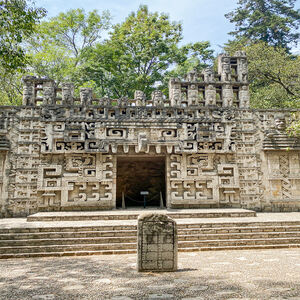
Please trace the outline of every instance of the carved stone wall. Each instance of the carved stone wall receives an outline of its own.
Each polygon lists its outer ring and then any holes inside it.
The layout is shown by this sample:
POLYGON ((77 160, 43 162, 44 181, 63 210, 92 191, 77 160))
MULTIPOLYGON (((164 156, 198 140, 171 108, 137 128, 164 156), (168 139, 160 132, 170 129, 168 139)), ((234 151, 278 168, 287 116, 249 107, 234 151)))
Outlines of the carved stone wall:
POLYGON ((191 71, 184 80, 170 79, 169 100, 159 91, 154 91, 149 101, 142 91, 136 91, 134 99, 94 99, 91 89, 85 88, 80 91, 80 98, 75 98, 72 83, 64 83, 60 89, 53 80, 30 77, 24 78, 24 94, 23 105, 18 107, 0 106, 0 210, 2 216, 22 216, 39 211, 103 209, 116 208, 117 166, 118 157, 146 157, 151 165, 151 157, 158 156, 165 160, 165 191, 163 202, 169 208, 208 207, 238 207, 266 211, 300 211, 300 140, 286 136, 285 127, 292 111, 264 110, 250 110, 247 76, 247 61, 244 53, 237 53, 233 58, 223 54, 219 58, 219 69, 217 75, 209 68, 201 74, 191 71))
POLYGON ((95 154, 86 154, 74 153, 72 154, 64 154, 56 156, 44 155, 41 166, 39 167, 37 184, 38 202, 38 207, 42 210, 47 210, 51 208, 58 210, 62 208, 77 209, 86 209, 90 208, 103 209, 110 209, 114 207, 113 201, 114 197, 113 185, 115 184, 114 179, 114 160, 111 155, 95 154))
POLYGON ((265 202, 266 202, 265 209, 276 211, 295 211, 300 209, 300 203, 299 199, 300 195, 300 156, 299 151, 290 151, 286 152, 278 151, 266 152, 266 179, 265 202))

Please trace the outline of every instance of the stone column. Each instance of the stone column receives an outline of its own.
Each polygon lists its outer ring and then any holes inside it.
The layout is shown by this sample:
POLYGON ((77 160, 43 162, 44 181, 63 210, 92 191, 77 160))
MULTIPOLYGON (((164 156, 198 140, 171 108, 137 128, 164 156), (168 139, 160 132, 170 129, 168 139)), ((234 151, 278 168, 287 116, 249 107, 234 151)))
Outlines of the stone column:
POLYGON ((8 194, 7 193, 7 189, 8 179, 7 174, 8 176, 7 169, 7 152, 9 149, 9 142, 2 141, 2 145, 1 144, 1 139, 2 137, 0 135, 0 217, 4 217, 6 213, 5 212, 5 206, 7 199, 8 194))
POLYGON ((138 259, 137 263, 138 271, 155 271, 159 272, 170 271, 177 271, 177 258, 178 254, 177 237, 177 226, 176 222, 166 215, 154 213, 146 213, 139 216, 138 221, 138 259))
POLYGON ((204 76, 204 81, 207 82, 215 82, 214 73, 213 69, 210 67, 206 68, 202 73, 204 76))
POLYGON ((32 76, 26 76, 22 78, 23 84, 23 98, 22 105, 26 105, 33 106, 35 105, 35 83, 36 77, 32 76))
POLYGON ((250 97, 249 93, 249 89, 247 85, 243 85, 245 86, 240 87, 239 92, 239 107, 242 108, 249 108, 250 97))
POLYGON ((214 85, 210 84, 206 86, 205 87, 205 106, 214 105, 216 105, 216 89, 214 85))
POLYGON ((244 51, 237 51, 235 54, 236 57, 237 55, 237 69, 238 81, 240 82, 247 83, 248 81, 248 66, 246 54, 244 51))
POLYGON ((198 103, 198 87, 197 85, 192 83, 188 87, 188 103, 189 107, 191 105, 197 105, 198 103))
POLYGON ((43 105, 54 105, 55 103, 55 82, 52 80, 47 80, 43 82, 43 105))
POLYGON ((151 95, 152 101, 152 105, 155 106, 159 106, 163 105, 163 96, 162 91, 158 90, 154 90, 156 91, 153 91, 151 95))
POLYGON ((231 81, 231 72, 230 57, 226 54, 220 54, 218 58, 218 72, 221 76, 221 81, 231 81))
POLYGON ((74 97, 73 99, 74 91, 74 84, 72 83, 63 83, 62 86, 62 104, 65 105, 73 105, 74 103, 74 97))
POLYGON ((169 81, 169 97, 171 106, 180 106, 181 104, 181 86, 180 82, 178 78, 171 78, 169 81))
POLYGON ((222 91, 223 107, 231 107, 233 104, 233 98, 234 98, 233 94, 233 90, 231 85, 229 84, 225 84, 224 86, 223 84, 222 91))
POLYGON ((136 106, 145 106, 146 104, 146 97, 143 91, 137 90, 134 93, 134 97, 136 104, 136 106))
POLYGON ((81 105, 91 105, 92 103, 92 88, 81 88, 80 91, 80 97, 81 105))

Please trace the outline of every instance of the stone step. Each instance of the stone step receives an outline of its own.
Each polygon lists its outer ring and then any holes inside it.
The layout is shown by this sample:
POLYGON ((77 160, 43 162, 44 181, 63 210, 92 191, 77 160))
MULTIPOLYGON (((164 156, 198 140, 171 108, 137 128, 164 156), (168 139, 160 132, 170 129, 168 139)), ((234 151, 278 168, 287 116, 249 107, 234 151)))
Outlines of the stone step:
POLYGON ((229 227, 231 228, 240 227, 246 228, 247 227, 268 227, 277 226, 275 227, 282 226, 300 226, 300 220, 298 221, 275 221, 255 222, 251 221, 245 222, 238 221, 232 222, 210 222, 205 223, 201 222, 202 223, 193 222, 178 224, 177 227, 179 229, 186 229, 207 228, 221 228, 225 229, 229 227))
POLYGON ((272 238, 268 239, 242 239, 238 240, 234 239, 224 240, 208 240, 194 241, 196 240, 190 241, 179 241, 178 244, 178 248, 204 247, 210 247, 231 246, 237 246, 258 245, 266 245, 287 244, 299 244, 300 246, 300 238, 272 238))
MULTIPOLYGON (((0 254, 0 259, 19 258, 42 257, 51 257, 56 256, 54 257, 65 256, 77 256, 100 255, 111 255, 130 254, 134 254, 137 252, 136 249, 131 249, 129 250, 114 250, 92 251, 76 251, 54 252, 48 252, 26 253, 12 253, 0 254)), ((204 247, 198 248, 200 247, 182 248, 178 249, 179 252, 187 252, 208 251, 233 250, 240 250, 263 249, 267 249, 290 248, 300 248, 300 245, 296 244, 284 244, 282 245, 278 244, 276 245, 258 245, 236 246, 231 246, 209 247, 204 247)))
MULTIPOLYGON (((196 229, 207 230, 211 229, 216 230, 232 230, 236 228, 240 231, 239 227, 246 231, 248 227, 259 229, 263 227, 265 231, 273 231, 273 227, 275 227, 279 230, 281 229, 279 227, 295 226, 295 228, 300 225, 300 221, 292 221, 260 222, 242 222, 238 221, 232 222, 223 222, 221 223, 217 222, 213 223, 213 222, 206 223, 200 222, 201 223, 196 222, 180 223, 177 226, 179 231, 189 229, 198 230, 196 229)), ((97 231, 114 231, 137 230, 137 224, 125 224, 123 225, 106 225, 72 226, 46 226, 26 227, 0 228, 0 234, 19 233, 31 233, 54 232, 77 232, 88 231, 92 232, 97 231)))
MULTIPOLYGON (((136 248, 136 237, 126 238, 114 238, 106 239, 108 238, 90 239, 72 239, 28 240, 23 240, 1 241, 0 253, 4 254, 7 253, 20 253, 51 252, 60 252, 80 250, 127 250, 136 248)), ((267 237, 257 238, 253 237, 241 238, 236 239, 232 236, 228 236, 228 238, 224 239, 219 236, 215 237, 217 239, 202 239, 184 240, 185 237, 179 236, 178 248, 209 247, 231 246, 262 245, 291 244, 300 244, 300 237, 267 237)))
POLYGON ((137 229, 137 225, 103 225, 101 226, 54 226, 46 227, 42 226, 32 227, 24 227, 4 228, 0 228, 0 234, 17 233, 30 233, 51 232, 77 232, 88 231, 92 232, 97 231, 118 231, 131 230, 135 230, 137 229))
POLYGON ((13 247, 22 246, 33 246, 56 245, 63 245, 86 244, 110 244, 121 243, 125 244, 130 243, 136 243, 138 237, 134 236, 127 236, 122 237, 103 237, 81 238, 58 238, 40 239, 36 239, 14 240, 0 240, 0 248, 8 246, 15 246, 13 247))
POLYGON ((14 233, 0 234, 0 244, 2 240, 16 240, 37 239, 48 239, 71 238, 76 238, 109 237, 128 237, 128 236, 132 237, 137 235, 137 230, 131 230, 109 231, 103 231, 97 230, 99 231, 94 231, 62 232, 48 232, 26 233, 14 233))
POLYGON ((264 226, 256 227, 249 227, 251 226, 240 227, 212 228, 191 228, 193 229, 188 228, 178 229, 178 234, 184 235, 203 234, 211 234, 242 233, 251 233, 272 232, 284 232, 288 231, 299 232, 300 230, 300 225, 298 226, 268 226, 262 227, 264 226))
MULTIPOLYGON (((43 232, 15 233, 4 233, 0 234, 0 240, 16 240, 39 239, 48 239, 71 238, 108 237, 119 237, 136 236, 137 232, 133 227, 132 230, 121 230, 109 231, 103 230, 103 231, 98 228, 94 231, 70 231, 65 231, 64 228, 56 228, 57 231, 43 232)), ((268 226, 264 227, 249 227, 221 228, 205 228, 179 229, 177 233, 181 236, 192 236, 196 235, 203 236, 210 234, 227 234, 250 233, 255 233, 259 234, 269 232, 279 233, 292 232, 300 232, 300 226, 268 226)))
MULTIPOLYGON (((136 221, 101 221, 99 222, 59 222, 23 223, 18 227, 4 228, 0 229, 0 258, 76 255, 83 255, 136 253, 137 230, 136 221)), ((260 219, 254 222, 255 218, 247 219, 207 220, 194 219, 178 220, 178 245, 179 251, 195 251, 237 249, 249 249, 291 247, 300 247, 300 220, 294 218, 289 221, 279 220, 273 221, 260 219)))
POLYGON ((234 233, 226 234, 228 233, 222 234, 192 234, 188 235, 180 234, 178 236, 178 240, 183 241, 188 241, 209 240, 219 240, 240 239, 263 239, 286 238, 293 237, 300 238, 300 231, 292 232, 294 231, 290 231, 286 232, 273 232, 243 233, 234 233))
POLYGON ((192 218, 229 218, 233 217, 237 218, 242 217, 255 217, 257 212, 253 211, 244 209, 199 209, 195 210, 191 209, 180 210, 172 209, 160 209, 152 210, 147 209, 145 210, 132 210, 134 211, 127 210, 104 212, 106 211, 97 211, 89 212, 91 211, 73 212, 41 212, 28 216, 27 219, 28 222, 38 222, 61 221, 80 221, 111 220, 133 220, 137 219, 139 215, 145 212, 165 213, 173 219, 192 218))
POLYGON ((0 247, 0 254, 13 253, 30 253, 51 252, 82 251, 82 250, 86 251, 115 250, 125 250, 136 249, 136 243, 112 243, 110 244, 91 244, 61 245, 36 246, 17 246, 13 247, 13 246, 0 247))
POLYGON ((273 245, 253 245, 241 246, 243 245, 237 246, 229 246, 209 247, 196 247, 184 248, 180 248, 179 247, 178 252, 189 252, 208 251, 228 250, 242 250, 261 249, 271 249, 290 248, 300 248, 300 244, 277 244, 273 245))
MULTIPOLYGON (((93 251, 89 250, 82 250, 58 252, 53 251, 51 252, 40 252, 8 253, 10 252, 4 253, 0 253, 0 259, 19 258, 41 257, 64 256, 76 256, 99 255, 110 255, 129 254, 133 254, 137 252, 136 249, 129 249, 127 250, 118 249, 114 250, 99 250, 93 251)), ((192 247, 180 248, 177 250, 180 252, 186 252, 207 251, 230 250, 240 250, 263 249, 268 249, 291 248, 300 248, 300 244, 264 244, 260 245, 256 244, 256 245, 221 246, 192 247)))
MULTIPOLYGON (((106 225, 74 226, 46 226, 26 227, 0 228, 0 234, 19 233, 28 233, 51 232, 77 232, 88 231, 92 232, 97 231, 113 231, 136 230, 138 226, 135 224, 126 224, 122 225, 106 225)), ((271 232, 273 227, 279 227, 296 226, 300 226, 300 220, 298 221, 287 221, 265 222, 242 222, 238 221, 234 222, 227 222, 205 223, 201 222, 178 224, 177 226, 178 230, 187 229, 202 229, 211 229, 226 230, 229 228, 231 230, 235 228, 240 228, 247 229, 248 227, 257 228, 257 229, 263 227, 266 232, 269 228, 271 232)))
MULTIPOLYGON (((69 227, 45 227, 29 228, 10 228, 8 229, 4 228, 0 229, 0 239, 7 239, 7 235, 16 239, 28 236, 34 238, 39 238, 39 233, 41 236, 49 234, 54 236, 53 237, 63 236, 67 237, 71 235, 77 234, 80 236, 84 235, 97 236, 115 236, 132 235, 136 234, 137 225, 122 225, 118 226, 114 225, 115 226, 91 226, 69 227)), ((300 227, 300 221, 298 225, 283 222, 271 223, 267 223, 256 224, 254 227, 252 223, 240 224, 242 223, 229 223, 233 227, 228 226, 224 226, 224 223, 218 224, 178 224, 178 233, 182 234, 213 233, 211 234, 220 233, 235 233, 258 232, 267 232, 299 231, 300 227)))
MULTIPOLYGON (((43 245, 80 244, 92 244, 115 243, 129 243, 136 242, 136 232, 131 231, 132 235, 115 237, 116 236, 99 236, 93 235, 89 237, 83 236, 78 237, 72 236, 72 233, 68 233, 69 237, 63 236, 59 236, 59 233, 44 234, 43 238, 32 238, 27 235, 27 239, 23 238, 23 239, 8 238, 0 240, 0 247, 9 246, 43 245)), ((218 240, 249 239, 267 239, 296 237, 299 238, 300 236, 300 232, 296 231, 297 232, 289 231, 290 232, 284 231, 286 232, 270 232, 242 233, 237 233, 207 234, 186 234, 178 233, 178 241, 195 241, 218 240)), ((102 232, 94 232, 98 234, 102 232)), ((89 235, 93 232, 88 232, 89 235)), ((111 231, 110 234, 114 234, 111 231)), ((40 234, 37 235, 40 237, 40 234)), ((122 233, 125 234, 126 232, 122 233)))

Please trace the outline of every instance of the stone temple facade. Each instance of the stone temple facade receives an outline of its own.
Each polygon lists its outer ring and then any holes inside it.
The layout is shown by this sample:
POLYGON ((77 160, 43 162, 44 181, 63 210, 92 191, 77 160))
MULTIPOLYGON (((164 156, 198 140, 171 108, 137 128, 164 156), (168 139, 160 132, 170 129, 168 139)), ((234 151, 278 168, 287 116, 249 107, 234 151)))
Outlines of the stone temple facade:
POLYGON ((247 58, 243 52, 237 52, 233 57, 223 54, 218 57, 218 72, 214 73, 212 69, 206 69, 201 75, 190 71, 184 80, 171 79, 169 83, 169 99, 165 98, 160 91, 153 91, 151 99, 146 99, 143 91, 136 91, 134 99, 123 98, 115 100, 106 98, 94 99, 91 88, 81 88, 79 98, 73 98, 73 84, 67 82, 58 88, 53 80, 36 78, 29 76, 24 78, 23 105, 16 107, 0 106, 0 206, 1 216, 24 216, 38 211, 87 210, 113 209, 118 207, 143 206, 141 191, 147 192, 146 206, 165 206, 169 208, 224 208, 228 207, 252 209, 259 211, 300 211, 300 140, 286 136, 285 127, 291 115, 292 110, 249 110, 249 97, 247 75, 247 58))

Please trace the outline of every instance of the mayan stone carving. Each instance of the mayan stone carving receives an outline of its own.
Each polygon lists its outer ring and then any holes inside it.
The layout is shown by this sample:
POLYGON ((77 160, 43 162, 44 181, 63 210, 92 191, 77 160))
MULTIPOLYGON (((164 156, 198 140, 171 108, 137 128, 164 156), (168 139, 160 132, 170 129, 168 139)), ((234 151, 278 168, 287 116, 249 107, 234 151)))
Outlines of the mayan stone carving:
POLYGON ((152 214, 143 214, 139 216, 138 221, 138 263, 137 261, 138 271, 177 271, 178 242, 177 239, 177 227, 176 222, 166 215, 150 213, 152 214))
POLYGON ((136 91, 133 100, 123 97, 119 99, 94 99, 92 88, 81 88, 79 98, 74 98, 74 84, 65 82, 59 87, 52 79, 29 76, 24 77, 23 105, 16 107, 0 106, 0 206, 1 216, 24 216, 38 211, 89 210, 114 209, 122 206, 122 201, 129 206, 141 206, 140 191, 149 191, 148 201, 150 206, 158 206, 162 203, 169 208, 194 208, 227 207, 246 208, 261 211, 300 211, 300 140, 286 135, 286 127, 291 115, 291 110, 249 110, 249 89, 247 79, 247 59, 244 52, 238 52, 235 56, 219 55, 218 73, 209 68, 198 74, 195 70, 188 73, 184 79, 172 78, 169 83, 169 99, 158 90, 154 91, 148 100, 143 91, 136 91))

